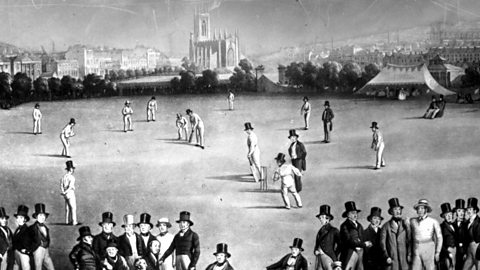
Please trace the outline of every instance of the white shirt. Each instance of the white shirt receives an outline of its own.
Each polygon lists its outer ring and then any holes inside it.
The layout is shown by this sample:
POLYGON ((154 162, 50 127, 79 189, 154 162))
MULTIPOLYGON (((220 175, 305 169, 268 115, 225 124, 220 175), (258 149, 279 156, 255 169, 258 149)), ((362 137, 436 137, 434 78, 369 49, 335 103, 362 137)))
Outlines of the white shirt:
POLYGON ((437 253, 439 253, 442 245, 443 239, 440 226, 438 221, 426 215, 420 222, 418 218, 412 218, 410 223, 411 225, 413 240, 415 242, 423 243, 424 242, 433 241, 436 237, 436 247, 437 253))
POLYGON ((199 114, 193 113, 190 116, 190 121, 192 128, 194 128, 200 124, 201 122, 202 124, 202 119, 197 115, 199 114))
POLYGON ((122 114, 125 116, 133 114, 133 109, 131 107, 127 106, 125 106, 122 111, 122 114))
POLYGON ((73 136, 76 134, 73 131, 73 125, 69 124, 67 124, 64 128, 61 133, 61 137, 62 136, 66 138, 68 138, 73 136))
POLYGON ((38 120, 42 118, 42 114, 40 110, 36 108, 34 108, 33 113, 32 112, 33 118, 34 120, 38 120))
POLYGON ((302 106, 302 110, 305 114, 306 113, 310 112, 310 104, 309 102, 305 102, 302 106))
POLYGON ((230 101, 234 101, 234 94, 230 92, 229 96, 228 97, 229 102, 230 101))
POLYGON ((297 157, 296 153, 296 149, 297 141, 295 141, 291 146, 291 157, 292 159, 296 159, 297 157))
POLYGON ((247 144, 249 152, 249 154, 253 154, 258 148, 258 139, 256 135, 253 131, 250 131, 250 135, 249 133, 247 139, 247 144))
POLYGON ((302 176, 301 172, 296 168, 293 165, 284 163, 282 166, 277 169, 275 173, 279 174, 282 180, 282 185, 284 185, 288 187, 294 185, 294 175, 301 176, 302 176))
POLYGON ((176 126, 182 128, 186 127, 184 128, 186 128, 187 122, 186 118, 182 116, 181 118, 176 120, 176 126))
POLYGON ((132 256, 136 257, 138 256, 137 245, 136 239, 137 241, 136 234, 134 233, 131 235, 126 234, 128 240, 130 244, 132 252, 132 256))
POLYGON ((152 99, 147 103, 147 107, 148 109, 157 111, 157 101, 153 99, 152 99))
POLYGON ((377 129, 373 134, 373 140, 372 144, 377 147, 381 146, 379 145, 383 143, 384 143, 383 136, 381 132, 377 129))
POLYGON ((61 188, 62 194, 68 195, 69 193, 73 193, 75 189, 75 177, 70 173, 66 173, 61 180, 61 188))
MULTIPOLYGON (((161 257, 166 251, 170 246, 173 241, 174 237, 174 235, 170 233, 167 232, 166 234, 162 236, 159 234, 157 237, 157 239, 160 243, 160 252, 159 256, 161 257)), ((171 265, 171 260, 172 262, 173 258, 171 254, 170 256, 166 258, 164 263, 170 263, 167 265, 171 265)))

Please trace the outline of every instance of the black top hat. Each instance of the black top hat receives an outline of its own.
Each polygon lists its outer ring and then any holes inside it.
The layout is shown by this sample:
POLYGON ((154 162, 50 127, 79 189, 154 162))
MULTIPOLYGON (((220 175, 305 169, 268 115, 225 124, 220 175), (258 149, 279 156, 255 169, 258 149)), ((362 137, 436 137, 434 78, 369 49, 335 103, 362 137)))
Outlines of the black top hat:
POLYGON ((66 170, 75 169, 74 165, 73 167, 73 162, 72 160, 68 160, 67 162, 66 160, 66 168, 65 168, 66 170))
POLYGON ((151 215, 147 213, 142 213, 140 216, 140 222, 137 224, 139 225, 143 223, 145 224, 149 224, 152 229, 153 227, 153 225, 150 220, 151 220, 151 215))
POLYGON ((245 124, 244 122, 245 130, 244 128, 245 132, 247 130, 251 130, 255 129, 252 127, 250 122, 246 122, 245 124))
POLYGON ((36 108, 40 107, 39 103, 36 103, 34 107, 36 108))
POLYGON ((381 210, 382 212, 381 208, 377 207, 372 207, 370 213, 370 214, 371 215, 367 216, 367 220, 370 222, 372 217, 377 216, 375 217, 379 217, 382 221, 384 219, 381 215, 381 210))
POLYGON ((186 115, 187 114, 194 112, 190 109, 187 109, 186 111, 186 115))
POLYGON ((9 219, 9 217, 6 213, 5 209, 2 207, 0 207, 0 218, 4 218, 9 219))
POLYGON ((155 96, 151 96, 153 97, 151 99, 155 100, 156 99, 155 96))
POLYGON ((231 255, 232 254, 228 253, 228 245, 225 243, 218 243, 216 246, 216 252, 212 254, 215 255, 217 255, 219 253, 223 253, 225 254, 227 258, 231 257, 231 255))
POLYGON ((378 130, 378 123, 376 122, 372 122, 370 129, 371 128, 377 128, 378 130))
POLYGON ((303 99, 304 100, 308 101, 310 99, 306 96, 304 96, 303 99))
POLYGON ((440 215, 440 217, 444 218, 442 217, 447 213, 453 212, 453 208, 452 210, 450 203, 446 202, 448 203, 445 203, 441 204, 441 211, 442 211, 440 215))
POLYGON ((325 101, 324 104, 324 106, 330 106, 329 101, 325 101))
POLYGON ((304 251, 303 247, 302 249, 303 240, 299 238, 294 238, 292 246, 289 247, 292 248, 297 248, 301 250, 302 251, 304 251))
POLYGON ((181 221, 186 221, 190 223, 190 226, 193 226, 194 225, 193 221, 190 220, 190 212, 186 211, 182 211, 179 216, 179 220, 175 221, 178 223, 181 221))
POLYGON ((83 226, 79 228, 79 238, 78 236, 77 241, 80 241, 83 237, 87 236, 91 236, 93 237, 92 233, 91 235, 90 227, 88 226, 83 226))
POLYGON ((400 206, 399 199, 397 198, 392 198, 388 200, 389 208, 388 212, 391 216, 392 214, 392 209, 395 207, 400 207, 401 209, 405 208, 401 205, 400 206))
POLYGON ((328 205, 321 205, 319 210, 319 214, 315 216, 318 218, 321 215, 327 215, 330 219, 331 220, 335 219, 334 218, 332 214, 331 216, 330 210, 330 206, 328 205))
POLYGON ((299 135, 295 132, 297 131, 295 129, 291 129, 290 131, 289 129, 289 134, 288 138, 293 137, 291 136, 296 136, 298 139, 299 135))
POLYGON ((279 153, 278 152, 277 157, 274 158, 274 159, 283 163, 285 162, 285 154, 281 153, 279 153))
POLYGON ((467 199, 467 204, 466 208, 474 208, 478 213, 479 209, 478 206, 478 202, 477 198, 472 197, 467 199))
POLYGON ((69 124, 76 124, 75 119, 73 118, 71 118, 69 124))
POLYGON ((345 206, 345 211, 342 215, 342 217, 346 218, 348 213, 348 212, 353 211, 361 212, 361 210, 357 209, 355 203, 356 202, 350 201, 349 201, 344 204, 345 206))
POLYGON ((48 215, 50 214, 46 212, 46 209, 45 204, 41 203, 36 203, 34 209, 35 207, 35 211, 32 215, 32 217, 36 219, 38 214, 45 214, 46 217, 50 216, 48 215))
POLYGON ((116 224, 113 220, 113 213, 109 212, 106 212, 102 213, 102 220, 99 224, 99 226, 102 226, 103 223, 113 223, 113 226, 117 225, 116 224))
POLYGON ((30 218, 29 218, 28 214, 29 208, 27 206, 23 205, 19 205, 17 211, 17 213, 13 215, 16 217, 20 215, 20 216, 24 216, 26 221, 27 222, 28 222, 30 218))
POLYGON ((455 199, 455 208, 452 210, 456 211, 458 209, 466 209, 465 204, 465 200, 461 199, 457 199, 456 201, 455 199))

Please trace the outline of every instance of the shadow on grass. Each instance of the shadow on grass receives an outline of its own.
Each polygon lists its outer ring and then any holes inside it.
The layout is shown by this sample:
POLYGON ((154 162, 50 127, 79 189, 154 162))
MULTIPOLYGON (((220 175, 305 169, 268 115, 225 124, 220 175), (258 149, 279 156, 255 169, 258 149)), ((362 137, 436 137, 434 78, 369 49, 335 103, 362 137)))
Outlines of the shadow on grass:
POLYGON ((306 131, 304 127, 299 127, 295 128, 280 128, 275 130, 285 131, 288 131, 294 129, 298 131, 306 131))
POLYGON ((416 116, 412 117, 406 117, 402 119, 409 120, 413 120, 424 119, 423 116, 416 116))
POLYGON ((237 175, 230 175, 218 176, 214 176, 206 177, 206 179, 219 180, 231 181, 242 182, 249 182, 254 183, 253 178, 250 174, 239 174, 237 175))
POLYGON ((234 110, 224 109, 215 109, 214 111, 225 112, 232 111, 234 110))
MULTIPOLYGON (((111 132, 126 133, 123 129, 120 130, 116 129, 107 129, 109 130, 103 130, 103 131, 107 132, 111 132)), ((133 131, 128 131, 131 132, 133 131)))
POLYGON ((21 131, 13 131, 9 132, 4 132, 7 134, 20 134, 31 135, 35 135, 31 132, 21 131))
POLYGON ((46 157, 64 158, 68 158, 68 157, 58 154, 35 154, 35 156, 46 157))
POLYGON ((334 168, 337 169, 370 169, 370 170, 374 169, 374 166, 366 165, 362 165, 358 166, 347 166, 334 168))
POLYGON ((276 189, 260 190, 259 188, 257 189, 247 189, 241 190, 241 192, 248 193, 280 193, 280 190, 276 189))
POLYGON ((322 140, 318 140, 320 141, 308 141, 303 143, 306 144, 308 145, 311 144, 324 144, 326 143, 322 140))
POLYGON ((472 109, 474 110, 468 110, 461 113, 470 113, 477 112, 480 110, 476 109, 472 109))
MULTIPOLYGON (((150 122, 144 119, 142 120, 135 120, 132 122, 138 122, 136 123, 141 122, 146 122, 144 123, 150 122)), ((151 121, 154 122, 156 121, 151 121)))
POLYGON ((165 139, 158 139, 156 140, 162 141, 166 142, 164 143, 173 144, 183 145, 187 146, 198 147, 200 147, 195 144, 191 144, 187 142, 189 141, 175 139, 173 138, 169 138, 165 139))

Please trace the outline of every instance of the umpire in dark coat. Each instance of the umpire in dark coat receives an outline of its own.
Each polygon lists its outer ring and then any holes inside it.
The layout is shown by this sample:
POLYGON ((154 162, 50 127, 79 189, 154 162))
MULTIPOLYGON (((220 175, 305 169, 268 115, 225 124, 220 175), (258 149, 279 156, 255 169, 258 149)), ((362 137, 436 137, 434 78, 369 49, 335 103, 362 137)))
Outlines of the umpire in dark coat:
POLYGON ((102 215, 102 220, 99 224, 102 228, 102 232, 99 234, 94 236, 92 246, 95 252, 100 258, 104 258, 107 256, 106 249, 108 242, 114 242, 118 243, 118 239, 112 232, 113 227, 117 224, 113 220, 113 214, 110 212, 104 212, 102 215))
POLYGON ((32 231, 28 227, 26 223, 29 221, 28 210, 30 209, 24 205, 20 205, 16 214, 14 215, 17 219, 17 224, 19 225, 15 231, 12 241, 13 247, 15 254, 15 264, 21 267, 21 269, 30 269, 31 258, 32 252, 32 239, 33 241, 32 231), (23 223, 20 217, 24 217, 23 223))
POLYGON ((338 261, 338 257, 340 252, 340 234, 338 229, 334 227, 330 224, 334 217, 330 212, 330 205, 321 205, 319 210, 319 214, 315 216, 320 220, 321 227, 317 234, 314 250, 314 253, 317 257, 316 265, 315 269, 323 269, 321 270, 331 269, 332 262, 338 261))
POLYGON ((453 211, 449 203, 441 203, 441 209, 442 213, 440 215, 444 220, 440 225, 443 239, 441 252, 440 253, 440 270, 446 270, 455 269, 456 261, 456 249, 455 232, 453 215, 453 211))
POLYGON ((380 245, 381 233, 381 229, 380 224, 383 219, 381 215, 381 209, 378 207, 372 207, 370 214, 367 219, 371 224, 364 230, 363 239, 365 241, 370 241, 373 246, 365 248, 363 262, 364 260, 364 268, 370 270, 383 270, 385 267, 385 261, 383 257, 383 253, 380 245))
POLYGON ((77 239, 80 243, 74 246, 69 256, 70 261, 76 270, 100 270, 101 268, 100 263, 100 259, 94 251, 91 244, 93 237, 88 226, 84 226, 79 229, 80 236, 77 239))
MULTIPOLYGON (((307 153, 304 144, 297 140, 299 136, 294 129, 289 130, 289 138, 292 142, 288 150, 291 160, 293 166, 300 170, 300 172, 306 171, 306 157, 307 153)), ((302 185, 301 176, 294 175, 296 191, 299 192, 302 190, 302 185)))
POLYGON ((463 270, 464 258, 466 254, 466 250, 468 246, 468 243, 466 243, 467 231, 468 230, 467 225, 465 221, 465 216, 466 204, 465 200, 461 199, 457 199, 455 202, 455 207, 453 210, 455 213, 456 219, 454 223, 453 223, 455 231, 456 253, 456 259, 455 270, 463 270))
POLYGON ((358 213, 362 211, 356 208, 355 202, 351 201, 345 202, 345 211, 341 216, 347 219, 341 224, 340 229, 340 236, 342 245, 341 248, 341 254, 340 259, 345 268, 345 269, 358 270, 363 270, 363 252, 365 247, 371 247, 372 243, 369 241, 363 242, 363 236, 364 230, 362 225, 357 222, 358 213))
POLYGON ((285 270, 292 266, 294 270, 308 270, 308 263, 301 253, 304 249, 302 248, 303 240, 299 238, 295 238, 291 247, 292 253, 288 254, 283 257, 277 262, 271 265, 266 267, 267 270, 285 270))

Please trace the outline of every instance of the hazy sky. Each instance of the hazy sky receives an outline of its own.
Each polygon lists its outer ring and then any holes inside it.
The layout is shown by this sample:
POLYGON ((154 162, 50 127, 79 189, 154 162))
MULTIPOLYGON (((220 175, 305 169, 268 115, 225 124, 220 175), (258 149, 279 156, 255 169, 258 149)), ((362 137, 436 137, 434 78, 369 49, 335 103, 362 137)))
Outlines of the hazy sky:
POLYGON ((211 27, 225 28, 232 32, 238 27, 241 37, 241 47, 249 54, 276 50, 280 47, 317 41, 326 41, 370 33, 383 32, 418 25, 426 25, 437 20, 443 20, 445 6, 450 12, 458 2, 461 20, 480 20, 480 0, 474 0, 0 0, 0 15, 2 19, 0 40, 23 47, 38 48, 42 45, 51 51, 53 41, 57 49, 61 50, 73 44, 104 45, 125 48, 143 44, 156 47, 166 52, 171 52, 177 56, 188 55, 188 39, 193 27, 193 11, 195 7, 202 6, 211 10, 211 27))

